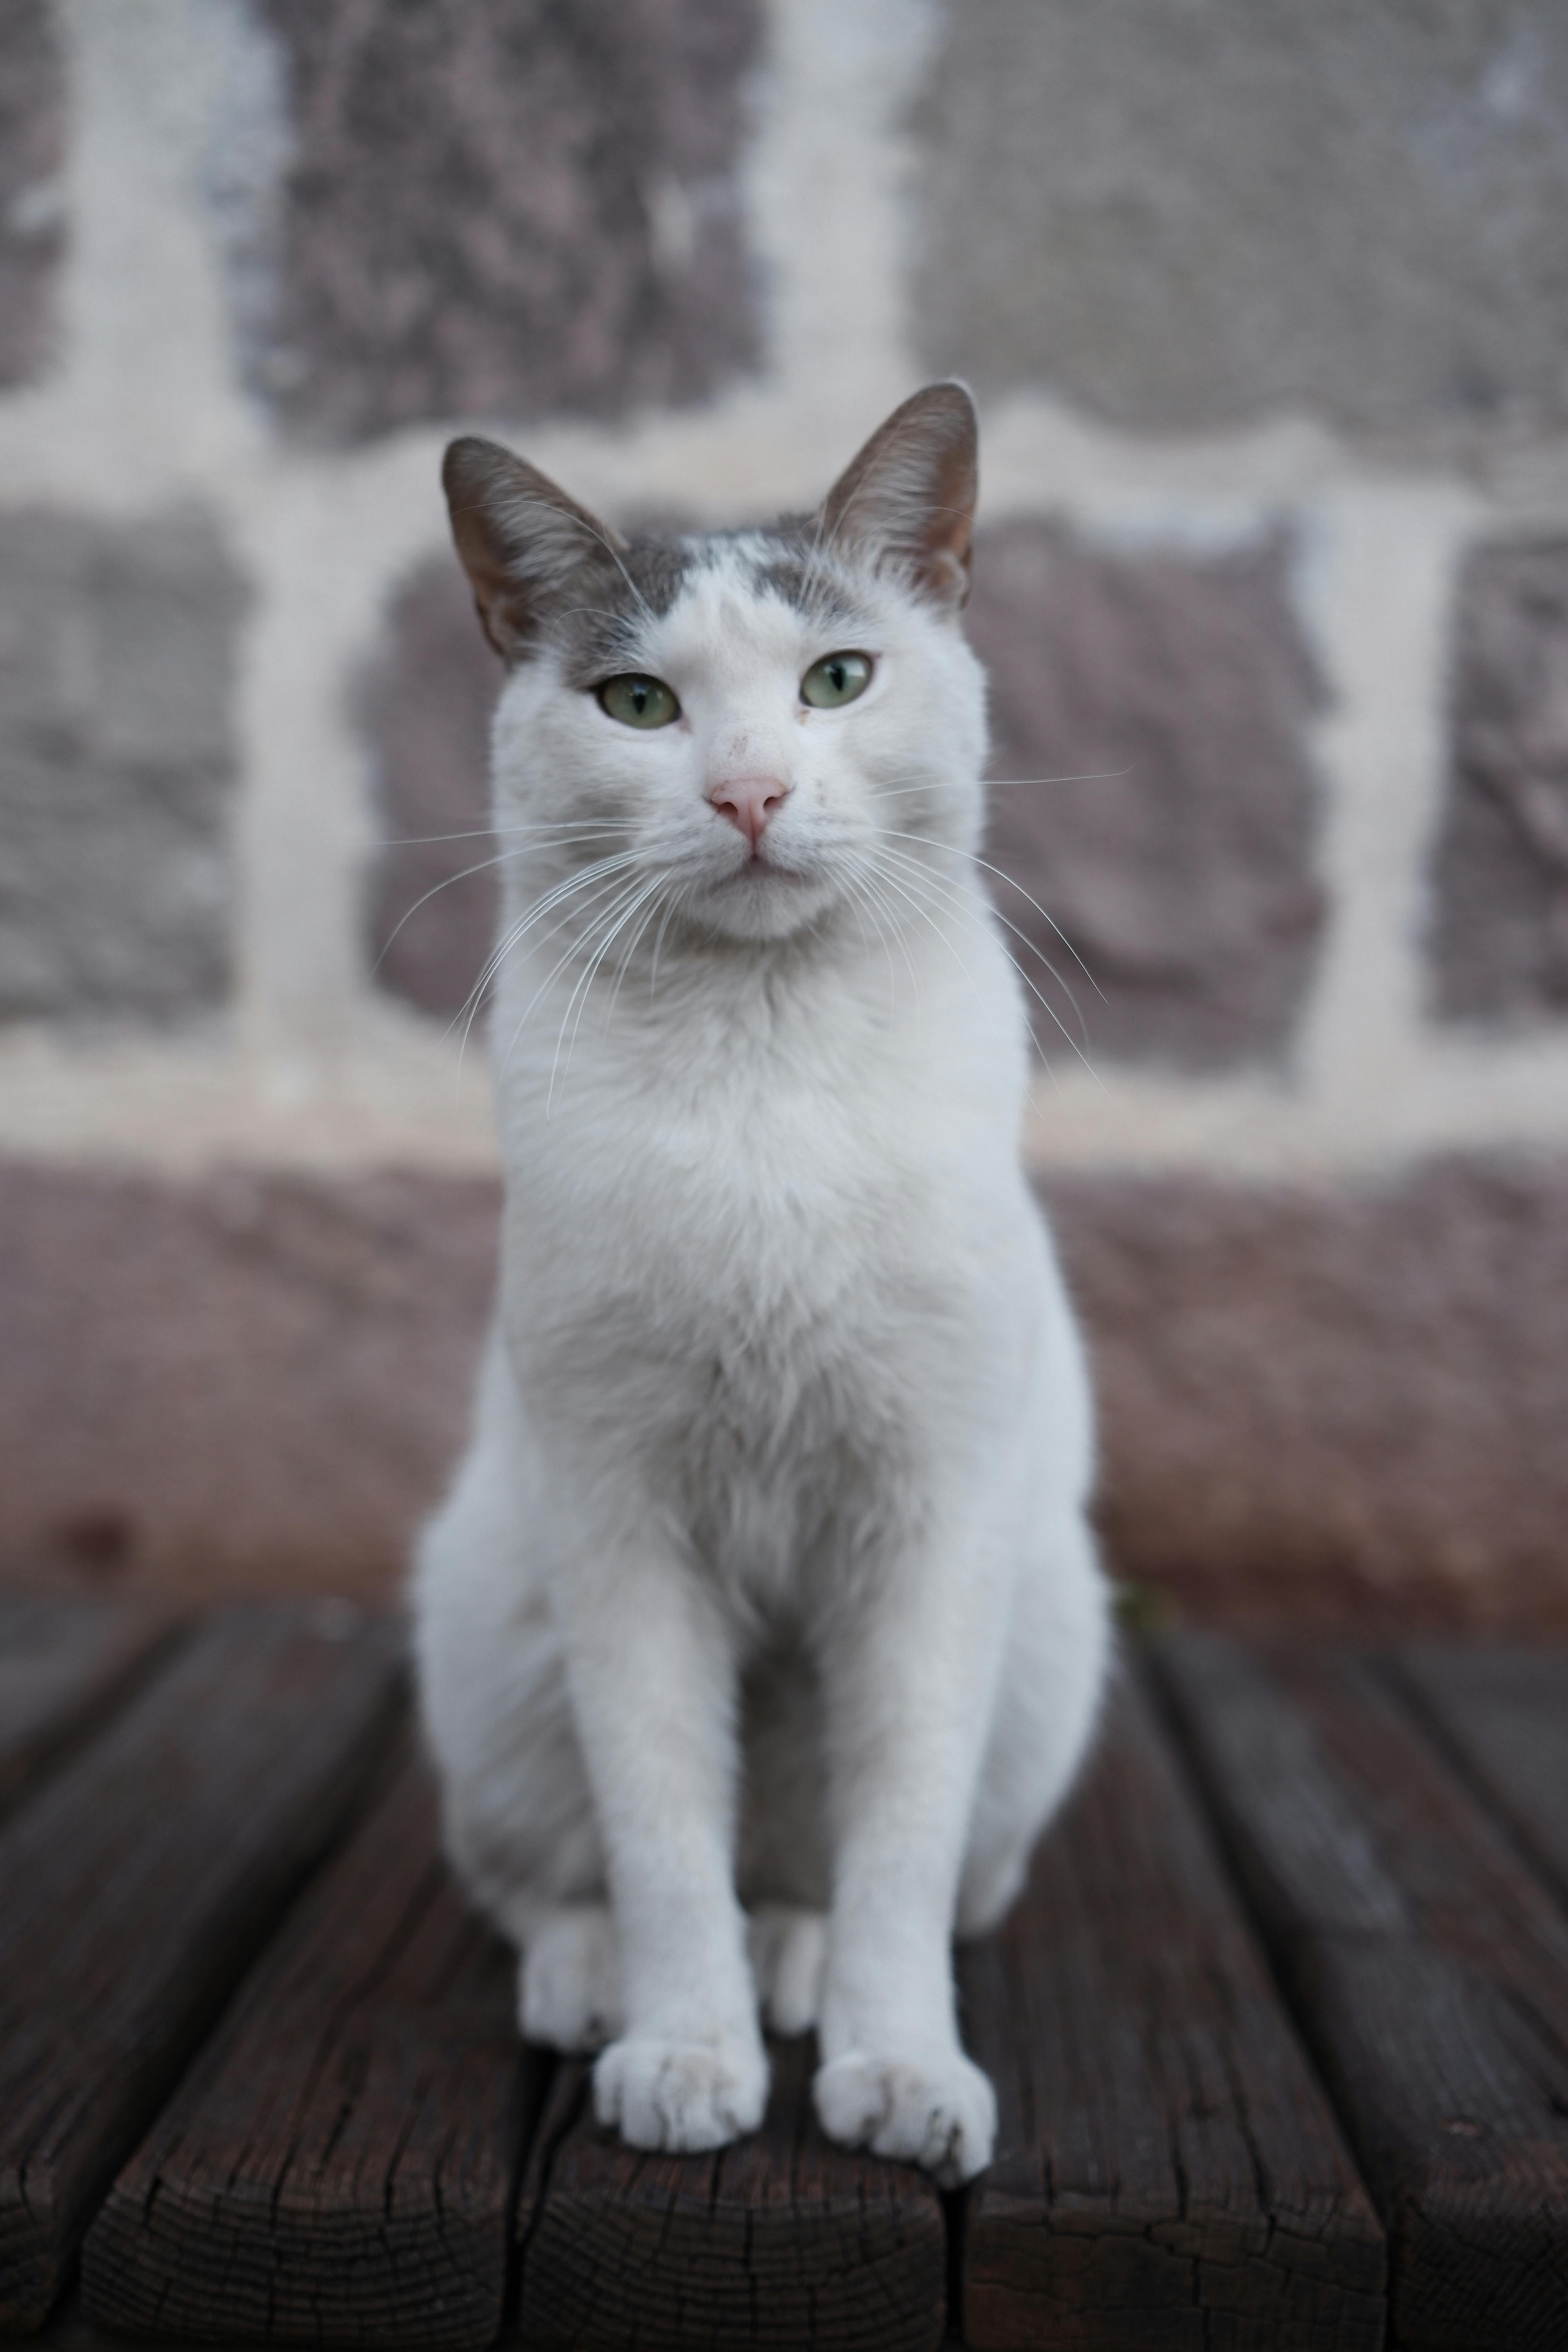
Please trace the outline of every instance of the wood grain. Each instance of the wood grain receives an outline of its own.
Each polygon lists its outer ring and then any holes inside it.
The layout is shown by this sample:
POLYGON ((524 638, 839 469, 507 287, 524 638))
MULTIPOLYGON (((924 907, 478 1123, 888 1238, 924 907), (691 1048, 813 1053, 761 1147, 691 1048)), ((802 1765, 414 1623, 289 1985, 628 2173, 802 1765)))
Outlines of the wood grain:
POLYGON ((0 1594, 0 1814, 9 1811, 26 1790, 97 1727, 176 1633, 179 1620, 171 1609, 154 1601, 108 1597, 0 1594))
POLYGON ((1165 1646, 1161 1664, 1178 1717, 1389 2231, 1392 2341, 1412 2352, 1543 2352, 1568 2343, 1568 1921, 1373 1663, 1345 1653, 1282 1646, 1262 1661, 1223 1639, 1189 1636, 1165 1646))
POLYGON ((1394 1654, 1394 1670, 1440 1740, 1508 1821, 1540 1868, 1568 1900, 1568 1648, 1418 1643, 1402 1645, 1394 1654))
POLYGON ((401 1677, 399 1634, 387 1624, 364 1625, 335 1603, 290 1609, 237 1608, 208 1622, 88 1748, 30 1800, 0 1834, 0 2327, 37 2327, 54 2301, 92 2207, 154 2113, 284 1900, 339 1826, 391 1721, 401 1677))
POLYGON ((520 2337, 530 2352, 630 2345, 644 2352, 752 2352, 753 2347, 856 2347, 856 2352, 921 2352, 942 2340, 946 2254, 942 2201, 928 2179, 912 2168, 838 2148, 823 2138, 809 2105, 816 2044, 807 2039, 773 2045, 773 2090, 762 2131, 712 2156, 670 2157, 633 2152, 593 2123, 585 2065, 563 2066, 538 2134, 519 2209, 522 2259, 520 2337))
POLYGON ((964 2339, 980 2352, 1049 2344, 1106 2351, 1222 2343, 1240 2352, 1377 2352, 1384 2326, 1384 2234, 1184 1782, 1183 1771, 1135 1683, 1119 1689, 1089 1776, 1038 1854, 1025 1897, 1000 1936, 964 1952, 960 1968, 971 2046, 997 2085, 1001 2126, 995 2163, 970 2192, 963 2250, 964 2339))
POLYGON ((438 1852, 435 1795, 423 1763, 405 1756, 382 1800, 301 1899, 112 2190, 83 2247, 82 2307, 103 2326, 210 2341, 444 2347, 489 2345, 502 2324, 511 2215, 526 2126, 537 2112, 546 2078, 539 2053, 527 2059, 514 2026, 514 1958, 467 1907, 438 1852))

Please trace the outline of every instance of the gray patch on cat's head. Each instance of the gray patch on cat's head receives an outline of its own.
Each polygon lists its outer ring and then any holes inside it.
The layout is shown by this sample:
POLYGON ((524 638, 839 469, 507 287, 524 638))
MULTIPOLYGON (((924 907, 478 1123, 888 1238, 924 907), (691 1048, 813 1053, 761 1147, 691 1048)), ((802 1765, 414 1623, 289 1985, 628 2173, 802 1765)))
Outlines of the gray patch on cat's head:
POLYGON ((648 619, 663 619, 697 573, 724 564, 733 565, 739 581, 760 596, 775 595, 820 628, 852 628, 862 615, 847 584, 822 543, 817 517, 786 517, 774 524, 676 535, 654 530, 635 534, 614 551, 596 552, 563 589, 543 631, 557 653, 564 683, 584 691, 646 659, 641 633, 648 619))
POLYGON ((632 538, 612 552, 598 553, 572 578, 548 615, 547 635, 558 653, 565 683, 584 690, 638 663, 640 632, 649 619, 664 618, 675 603, 698 558, 693 541, 649 533, 632 538))
POLYGON ((773 593, 816 625, 852 627, 862 615, 848 585, 838 570, 832 547, 825 542, 822 520, 819 515, 784 517, 756 538, 761 542, 752 568, 759 591, 773 593))

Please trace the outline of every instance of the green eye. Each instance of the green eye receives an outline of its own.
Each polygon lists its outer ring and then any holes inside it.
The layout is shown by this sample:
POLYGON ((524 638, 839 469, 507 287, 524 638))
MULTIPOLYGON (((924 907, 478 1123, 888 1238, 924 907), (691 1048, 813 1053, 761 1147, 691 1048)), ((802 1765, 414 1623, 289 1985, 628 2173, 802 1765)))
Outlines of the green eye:
POLYGON ((873 666, 870 657, 859 652, 848 651, 828 655, 812 666, 802 679, 800 690, 803 701, 815 708, 830 709, 851 702, 863 693, 870 680, 873 666))
POLYGON ((643 674, 626 674, 611 677, 597 688, 597 700, 608 716, 627 726, 647 730, 662 728, 679 717, 679 706, 674 692, 661 680, 643 674))

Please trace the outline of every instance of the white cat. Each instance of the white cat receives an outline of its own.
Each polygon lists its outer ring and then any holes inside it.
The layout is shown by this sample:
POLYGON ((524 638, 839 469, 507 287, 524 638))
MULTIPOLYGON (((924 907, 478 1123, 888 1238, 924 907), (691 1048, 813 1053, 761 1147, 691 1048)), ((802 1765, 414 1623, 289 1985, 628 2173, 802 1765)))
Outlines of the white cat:
POLYGON ((508 877, 491 1026, 506 1180, 501 1291, 467 1459, 421 1543, 415 1591, 425 1724, 443 1777, 449 1851, 478 1899, 521 1948, 523 2028, 564 2050, 596 2048, 595 2106, 637 2147, 710 2149, 760 2123, 769 2082, 758 2004, 779 2032, 818 2030, 816 2106, 826 2133, 961 2181, 990 2159, 994 2096, 957 2038, 950 1943, 998 1922, 1089 1741, 1107 1658, 1105 1598, 1083 1512, 1091 1472, 1091 1413, 1078 1337, 1017 1148, 1027 1042, 1018 986, 973 863, 983 823, 984 678, 961 631, 977 473, 970 396, 950 383, 917 394, 879 429, 811 520, 753 531, 625 543, 507 451, 473 438, 453 444, 445 470, 455 534, 486 633, 509 665, 493 732, 495 813, 508 877))

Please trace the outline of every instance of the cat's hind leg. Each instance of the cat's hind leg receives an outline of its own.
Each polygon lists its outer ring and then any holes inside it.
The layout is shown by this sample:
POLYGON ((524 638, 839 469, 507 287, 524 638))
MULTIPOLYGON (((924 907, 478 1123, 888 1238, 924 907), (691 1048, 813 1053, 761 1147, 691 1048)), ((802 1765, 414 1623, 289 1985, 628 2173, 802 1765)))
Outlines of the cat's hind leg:
POLYGON ((524 2033, 565 2051, 596 2049, 621 2030, 620 1967, 599 1831, 568 1696, 563 1645, 524 1533, 534 1518, 517 1490, 515 1467, 525 1444, 503 1356, 493 1345, 482 1376, 475 1437, 449 1496, 421 1535, 413 1596, 421 1708, 426 1742, 441 1771, 445 1847, 471 1895, 520 1951, 519 2011, 524 2033))
POLYGON ((751 1911, 748 1920, 748 1950, 762 2012, 770 2030, 784 2039, 812 2031, 817 2023, 826 1949, 827 1921, 825 1913, 791 1905, 760 1903, 751 1911))
POLYGON ((784 1647, 760 1660, 747 1675, 743 1706, 745 1778, 738 1873, 747 1912, 747 1946, 760 2011, 770 2032, 790 2039, 814 2029, 817 2021, 826 1946, 826 1908, 830 1889, 821 1706, 815 1670, 800 1650, 784 1647))
POLYGON ((595 2053, 625 2031, 619 1951, 613 1916, 605 1903, 530 1907, 515 1937, 523 1950, 519 1977, 519 2022, 526 2038, 568 2053, 595 2053))
POLYGON ((999 1924, 1023 1887, 1034 1845, 1071 1785, 1092 1735, 1102 1691, 1110 1638, 1106 1587, 1098 1565, 1092 1537, 1080 1511, 1058 1513, 1033 1531, 1016 1590, 1004 1664, 971 1820, 957 1904, 956 1932, 962 1939, 984 1935, 999 1924))

